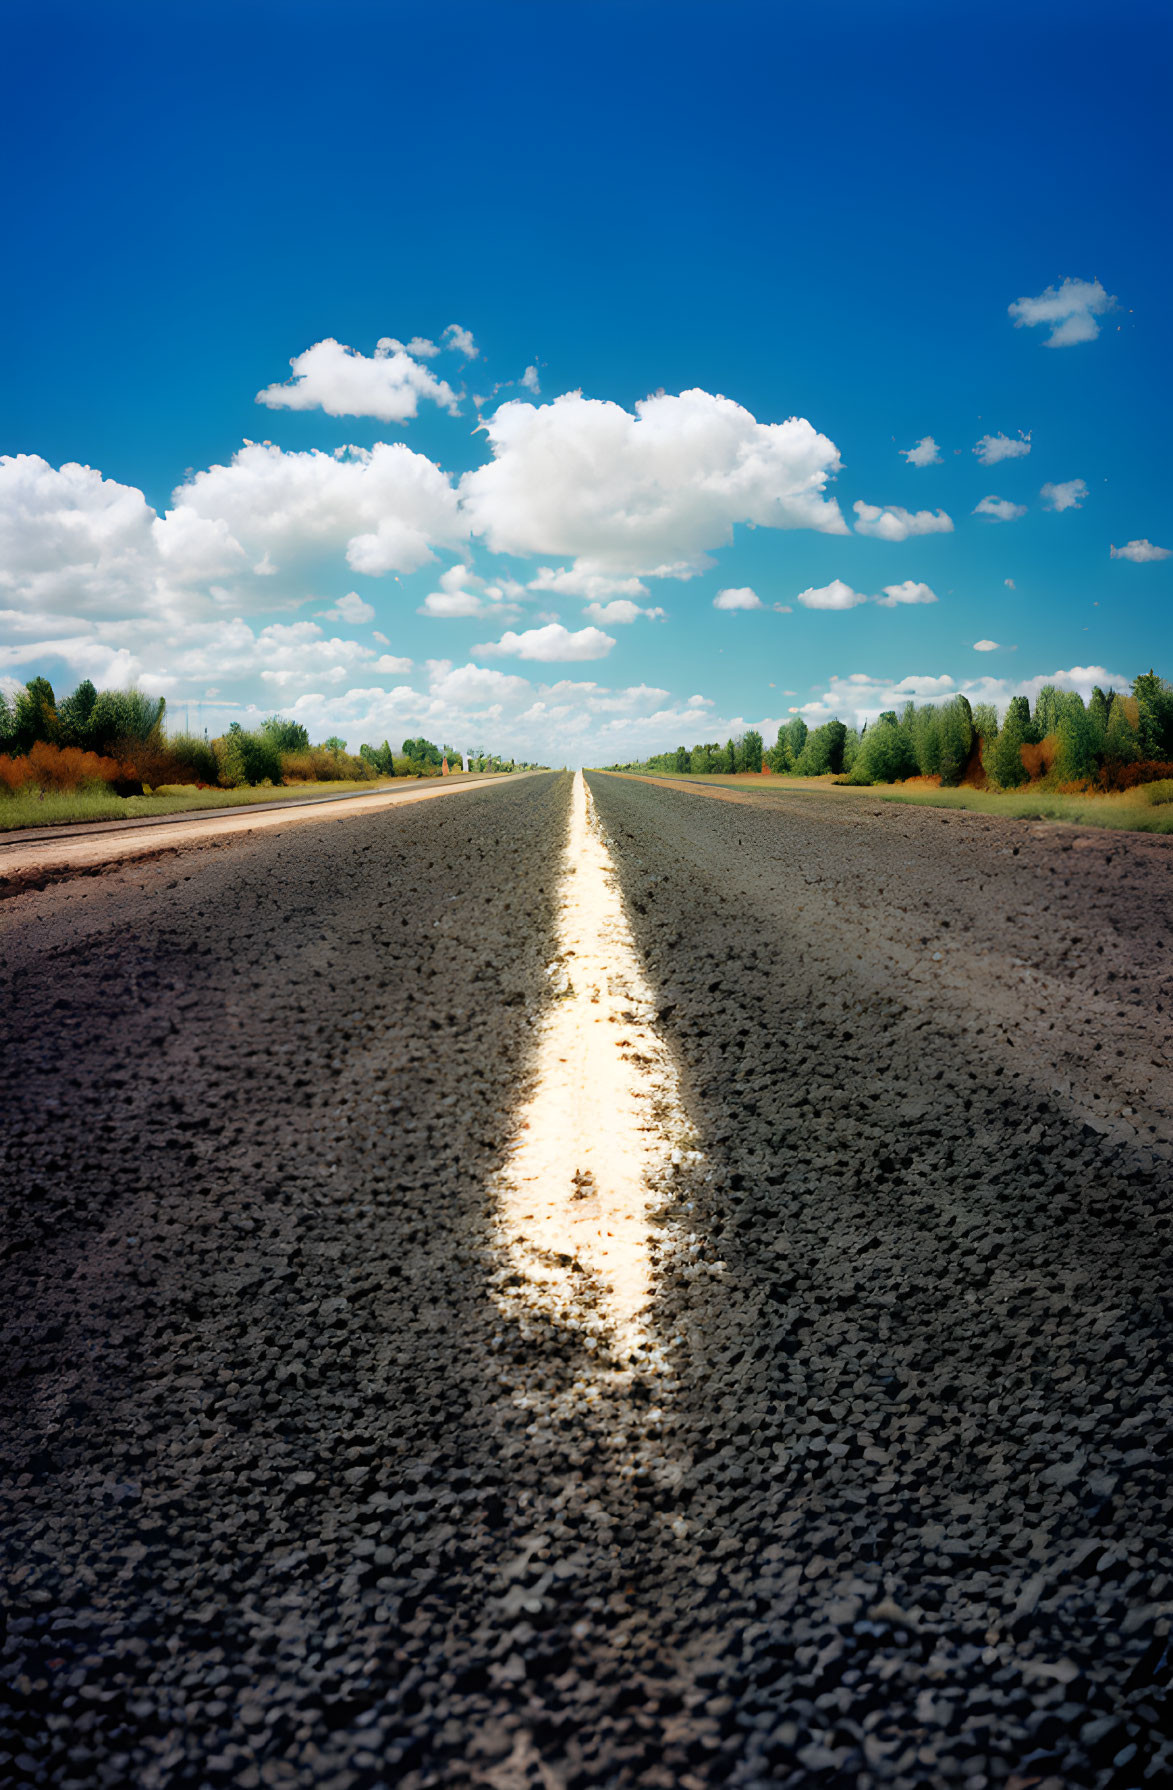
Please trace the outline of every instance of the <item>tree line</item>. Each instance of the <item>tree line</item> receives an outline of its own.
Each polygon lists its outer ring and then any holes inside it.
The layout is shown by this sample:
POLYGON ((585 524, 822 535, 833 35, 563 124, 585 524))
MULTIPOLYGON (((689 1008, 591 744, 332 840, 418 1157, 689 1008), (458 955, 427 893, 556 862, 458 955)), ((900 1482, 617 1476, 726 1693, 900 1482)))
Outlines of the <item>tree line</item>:
MULTIPOLYGON (((60 791, 103 785, 124 796, 175 784, 228 788, 437 774, 446 758, 452 769, 460 769, 463 755, 450 744, 437 745, 423 737, 405 739, 398 753, 387 743, 362 746, 352 755, 339 735, 313 744, 305 725, 275 713, 251 730, 234 721, 221 736, 165 731, 166 700, 135 689, 99 691, 87 678, 59 702, 48 679, 36 676, 9 698, 0 691, 0 791, 35 789, 60 791)), ((480 749, 468 754, 471 769, 501 773, 536 767, 480 749)))
POLYGON ((783 776, 813 777, 830 774, 863 786, 925 776, 951 787, 967 780, 1009 790, 1030 782, 1082 790, 1117 790, 1173 776, 1173 686, 1150 669, 1123 691, 1094 687, 1089 700, 1049 684, 1040 688, 1033 707, 1025 696, 1014 696, 1000 716, 993 703, 971 704, 963 694, 942 702, 885 711, 858 731, 835 718, 811 730, 800 715, 782 724, 771 747, 753 728, 727 740, 677 748, 637 763, 615 764, 608 769, 699 775, 771 772, 783 776))

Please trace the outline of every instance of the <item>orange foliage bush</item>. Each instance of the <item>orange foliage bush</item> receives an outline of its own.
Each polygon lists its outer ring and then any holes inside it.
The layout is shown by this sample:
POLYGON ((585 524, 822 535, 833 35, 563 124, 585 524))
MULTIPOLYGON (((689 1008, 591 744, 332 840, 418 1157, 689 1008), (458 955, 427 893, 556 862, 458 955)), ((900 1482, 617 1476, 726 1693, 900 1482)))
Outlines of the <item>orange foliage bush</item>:
POLYGON ((1173 777, 1173 763, 1161 761, 1141 761, 1124 764, 1107 765, 1100 771, 1095 786, 1104 791, 1123 791, 1153 782, 1173 777))
POLYGON ((31 786, 49 792, 71 792, 91 783, 112 784, 134 774, 113 759, 76 748, 64 748, 37 741, 26 756, 16 757, 0 754, 0 782, 11 794, 31 786))

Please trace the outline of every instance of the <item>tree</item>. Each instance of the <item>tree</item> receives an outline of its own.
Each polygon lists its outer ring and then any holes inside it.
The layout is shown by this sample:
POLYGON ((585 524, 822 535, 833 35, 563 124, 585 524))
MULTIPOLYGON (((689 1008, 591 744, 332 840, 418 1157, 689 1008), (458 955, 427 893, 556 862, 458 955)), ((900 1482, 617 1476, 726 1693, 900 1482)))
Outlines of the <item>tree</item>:
POLYGON ((346 741, 338 735, 332 735, 323 742, 324 749, 337 756, 346 752, 346 741))
POLYGON ((860 783, 895 782, 917 774, 917 764, 908 731, 897 723, 894 712, 888 711, 863 736, 852 772, 853 780, 860 783))
POLYGON ((910 704, 912 741, 920 774, 926 777, 938 775, 941 769, 941 716, 937 708, 931 704, 915 710, 910 704))
POLYGON ((786 724, 781 724, 778 730, 776 742, 766 755, 767 761, 774 772, 787 775, 793 774, 795 761, 791 746, 789 732, 786 724))
POLYGON ((1114 767, 1134 762, 1141 756, 1142 749, 1137 733, 1128 718, 1123 698, 1118 694, 1113 697, 1104 734, 1102 753, 1104 764, 1114 767))
POLYGON ((1028 774, 1022 760, 1021 749, 1026 740, 1021 706, 1026 706, 1026 698, 1013 698, 987 764, 987 773, 1001 789, 1013 789, 1027 781, 1028 774))
POLYGON ((1111 690, 1106 692, 1097 685, 1093 687, 1087 710, 1088 717, 1096 737, 1098 751, 1102 751, 1113 695, 1111 690))
POLYGON ((405 739, 403 743, 403 754, 415 764, 422 766, 441 765, 441 753, 435 744, 421 736, 417 739, 405 739))
POLYGON ((1133 680, 1132 692, 1138 706, 1138 731, 1141 754, 1144 758, 1159 760, 1173 760, 1173 687, 1151 670, 1133 680))
POLYGON ((763 742, 761 734, 755 730, 746 730, 741 742, 741 758, 744 769, 748 772, 761 772, 763 761, 763 742))
POLYGON ((310 744, 307 728, 291 719, 275 714, 265 718, 261 725, 260 732, 281 752, 303 752, 308 750, 310 744))
POLYGON ((1057 731, 1062 711, 1062 694, 1054 685, 1044 685, 1039 691, 1036 698, 1034 714, 1034 725, 1036 736, 1040 740, 1057 731))
POLYGON ((14 722, 12 732, 12 749, 18 755, 26 754, 35 743, 55 743, 58 733, 58 721, 55 696, 51 684, 44 677, 35 677, 16 696, 14 707, 14 722))
POLYGON ((733 774, 737 768, 737 751, 734 739, 730 736, 723 750, 723 760, 721 768, 725 774, 733 774))
POLYGON ((996 737, 998 730, 997 713, 993 703, 979 703, 974 706, 972 713, 973 732, 981 738, 984 747, 988 749, 996 737))
POLYGON ((806 744, 808 736, 808 727, 802 716, 794 716, 787 725, 787 732, 792 760, 796 764, 806 744))
POLYGON ((939 766, 942 784, 950 788, 958 785, 969 761, 973 740, 972 712, 965 698, 959 695, 938 712, 939 766))
POLYGON ((809 735, 796 766, 799 775, 816 776, 842 773, 843 757, 847 731, 844 723, 836 719, 826 723, 809 735))
POLYGON ((91 719, 98 697, 98 692, 90 680, 84 679, 76 688, 59 706, 58 713, 62 745, 86 749, 90 748, 91 719))
POLYGON ((702 743, 697 743, 692 749, 690 755, 690 768, 694 774, 707 772, 710 767, 709 752, 707 746, 702 743))
POLYGON ((1057 727, 1058 747, 1053 768, 1057 779, 1062 782, 1083 782, 1093 777, 1097 769, 1097 739, 1095 726, 1077 693, 1073 693, 1073 699, 1062 703, 1057 727))
POLYGON ((674 768, 679 773, 687 773, 691 768, 690 755, 686 747, 681 746, 676 749, 674 760, 674 768))
POLYGON ((165 698, 152 698, 137 689, 124 691, 101 691, 92 707, 89 722, 89 748, 100 753, 108 753, 117 746, 127 743, 144 744, 161 732, 166 706, 165 698))

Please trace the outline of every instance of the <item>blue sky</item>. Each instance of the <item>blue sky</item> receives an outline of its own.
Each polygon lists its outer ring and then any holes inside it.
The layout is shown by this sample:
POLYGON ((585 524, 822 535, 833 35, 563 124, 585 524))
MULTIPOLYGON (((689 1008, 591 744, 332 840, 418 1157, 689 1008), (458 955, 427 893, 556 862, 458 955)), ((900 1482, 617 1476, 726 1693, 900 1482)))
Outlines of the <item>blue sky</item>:
POLYGON ((1009 695, 1055 674, 1173 672, 1170 557, 1111 557, 1111 546, 1173 547, 1166 434, 1170 20, 1167 7, 679 4, 325 4, 63 5, 12 6, 3 100, 20 172, 4 203, 14 274, 4 284, 0 505, 0 674, 141 681, 207 724, 279 707, 356 741, 421 732, 546 758, 607 760, 805 712, 868 714, 903 692, 1009 695), (1008 306, 1065 290, 1069 320, 1015 324, 1008 306), (294 402, 256 403, 314 349, 294 402), (990 435, 1020 450, 984 465, 973 446, 990 435), (901 454, 929 436, 941 459, 916 467, 901 454), (727 590, 752 593, 760 608, 714 608, 727 590), (1023 514, 973 514, 988 497, 1023 514))

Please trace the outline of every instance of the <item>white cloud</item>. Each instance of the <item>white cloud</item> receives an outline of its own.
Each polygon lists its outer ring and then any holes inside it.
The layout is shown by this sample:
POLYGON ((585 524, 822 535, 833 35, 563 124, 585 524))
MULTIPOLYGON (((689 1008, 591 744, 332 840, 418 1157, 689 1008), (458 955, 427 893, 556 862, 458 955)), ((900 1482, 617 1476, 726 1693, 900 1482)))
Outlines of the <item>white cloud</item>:
POLYGON ((1075 479, 1061 483, 1048 482, 1041 487, 1040 494, 1046 508, 1061 512, 1071 508, 1081 507, 1088 494, 1088 488, 1084 479, 1075 479))
POLYGON ((974 643, 973 650, 980 652, 987 652, 1000 650, 999 643, 987 639, 983 639, 974 643))
POLYGON ((332 416, 369 416, 385 422, 403 422, 417 415, 420 398, 426 398, 452 413, 459 411, 455 392, 390 338, 385 338, 369 358, 328 337, 291 360, 292 377, 287 383, 271 385, 256 394, 256 402, 274 409, 306 410, 320 409, 332 416))
POLYGON ((1110 558, 1121 558, 1137 563, 1152 562, 1168 558, 1173 550, 1155 545, 1145 538, 1130 541, 1119 549, 1112 545, 1110 549, 1110 558))
POLYGON ((1030 455, 1031 449, 1030 435, 1020 431, 1018 439, 1011 438, 1003 433, 995 435, 987 434, 980 438, 972 450, 983 466, 993 465, 1001 461, 1030 455))
POLYGON ((841 580, 836 579, 826 586, 810 588, 798 593, 796 601, 808 608, 823 610, 846 610, 867 602, 867 596, 857 592, 841 580))
POLYGON ((641 606, 626 598, 617 598, 605 603, 589 602, 583 612, 591 620, 604 626, 634 623, 641 615, 653 620, 665 619, 666 613, 662 606, 648 607, 641 606))
POLYGON ((393 337, 380 338, 376 346, 378 352, 387 353, 400 352, 418 359, 433 359, 442 352, 441 347, 430 339, 417 336, 404 343, 393 337))
POLYGON ((1015 327, 1049 325, 1052 331, 1044 344, 1049 347, 1061 347, 1093 340, 1098 336, 1100 325, 1096 320, 1116 307, 1117 300, 1108 294, 1098 279, 1094 281, 1066 278, 1058 287, 1052 286, 1036 297, 1024 297, 1012 302, 1007 311, 1015 320, 1015 327))
POLYGON ((355 592, 350 592, 339 599, 327 610, 316 612, 320 619, 342 621, 355 626, 364 624, 373 620, 376 612, 374 606, 366 602, 355 592))
POLYGON ((467 360, 477 359, 479 352, 471 332, 454 322, 445 328, 442 338, 445 346, 458 352, 467 360))
POLYGON ((372 630, 373 639, 385 646, 390 645, 390 640, 385 634, 378 630, 372 630))
POLYGON ((884 587, 884 594, 875 598, 876 604, 886 607, 937 603, 938 597, 926 583, 906 580, 901 583, 884 587))
POLYGON ((952 532, 954 524, 944 510, 911 512, 898 506, 874 506, 859 500, 853 506, 857 516, 855 527, 857 533, 891 542, 900 542, 910 537, 939 532, 952 532))
POLYGON ((498 642, 483 643, 473 648, 474 653, 485 656, 512 656, 540 662, 567 662, 593 660, 605 657, 616 643, 615 639, 593 626, 571 631, 558 622, 518 633, 508 630, 498 642))
POLYGON ((764 608, 761 600, 750 586, 721 589, 713 599, 713 607, 722 611, 754 610, 764 608))
MULTIPOLYGON (((330 454, 315 450, 291 453, 254 443, 237 452, 229 466, 217 465, 195 475, 174 493, 178 504, 200 517, 221 524, 256 558, 263 547, 277 556, 344 551, 350 568, 368 575, 416 570, 433 558, 432 545, 457 546, 467 534, 449 478, 430 460, 399 443, 378 443, 370 450, 346 446, 330 454)), ((172 525, 170 516, 160 527, 165 531, 172 525)))
POLYGON ((1016 581, 1012 578, 1008 578, 1004 580, 1004 587, 1012 590, 1016 590, 1016 581))
POLYGON ((383 654, 373 662, 370 669, 374 672, 384 675, 390 674, 395 675, 410 673, 413 667, 412 658, 383 654))
POLYGON ((560 595, 585 598, 597 602, 613 597, 645 597, 649 594, 647 586, 637 577, 622 577, 596 569, 586 560, 580 560, 573 568, 542 566, 527 588, 533 591, 551 592, 560 595))
POLYGON ((975 507, 973 514, 987 516, 995 520, 1006 522, 1019 518, 1026 513, 1026 506, 1014 504, 1013 502, 990 495, 982 499, 975 507))
POLYGON ((838 449, 803 419, 763 425, 739 404, 703 391, 649 397, 636 405, 634 415, 615 404, 568 393, 541 407, 517 400, 504 403, 482 427, 489 436, 494 460, 461 479, 461 498, 470 527, 496 552, 572 557, 594 571, 625 575, 689 576, 711 565, 707 550, 728 544, 736 523, 783 528, 808 527, 831 533, 847 532, 837 504, 825 495, 826 482, 839 469, 838 449))
POLYGON ((515 604, 505 601, 506 592, 502 585, 488 582, 476 575, 468 565, 458 564, 446 570, 439 579, 439 589, 428 594, 416 612, 435 618, 448 619, 492 617, 501 622, 513 619, 521 612, 515 604))
POLYGON ((898 450, 912 466, 920 468, 941 462, 942 457, 939 446, 932 436, 926 436, 916 443, 910 450, 898 450))
POLYGON ((526 367, 519 381, 522 387, 536 395, 540 394, 540 386, 537 366, 532 364, 526 367))

